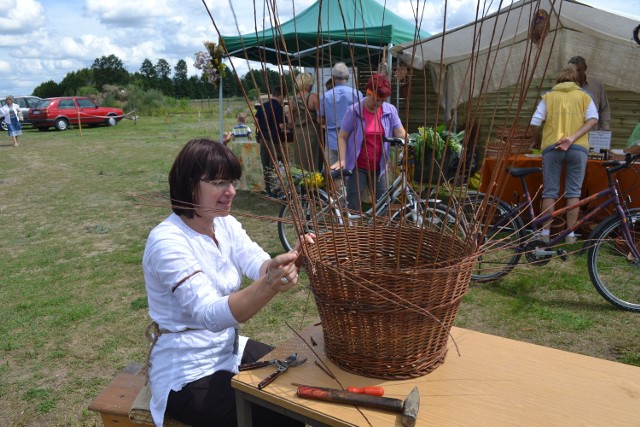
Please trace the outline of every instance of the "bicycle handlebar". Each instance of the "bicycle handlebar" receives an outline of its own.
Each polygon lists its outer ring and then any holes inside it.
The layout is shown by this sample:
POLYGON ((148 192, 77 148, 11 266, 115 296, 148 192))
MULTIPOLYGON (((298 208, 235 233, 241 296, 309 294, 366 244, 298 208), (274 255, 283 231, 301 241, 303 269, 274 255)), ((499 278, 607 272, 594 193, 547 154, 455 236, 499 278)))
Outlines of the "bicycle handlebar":
POLYGON ((621 162, 616 160, 606 161, 601 164, 605 167, 610 167, 609 172, 614 173, 622 169, 628 168, 633 163, 640 158, 640 154, 636 154, 626 153, 624 161, 621 162))
POLYGON ((387 142, 391 144, 391 146, 399 145, 400 146, 404 146, 405 144, 405 140, 401 138, 395 137, 385 137, 383 142, 387 142))
POLYGON ((352 175, 352 170, 344 169, 338 169, 336 170, 332 170, 330 174, 331 178, 335 180, 336 179, 343 177, 347 177, 352 175))
MULTIPOLYGON (((353 174, 352 170, 342 169, 332 170, 330 174, 331 178, 336 179, 342 177, 347 177, 353 174)), ((404 146, 406 143, 404 139, 396 137, 384 137, 384 142, 387 142, 391 144, 391 146, 404 146)))

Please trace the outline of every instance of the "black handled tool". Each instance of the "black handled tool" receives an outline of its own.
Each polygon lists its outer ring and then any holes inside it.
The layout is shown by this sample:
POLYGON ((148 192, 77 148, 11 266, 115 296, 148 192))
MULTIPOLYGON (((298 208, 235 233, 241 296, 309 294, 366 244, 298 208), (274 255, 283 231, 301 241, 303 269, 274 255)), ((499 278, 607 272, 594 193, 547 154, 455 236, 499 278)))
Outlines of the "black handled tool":
POLYGON ((262 389, 272 382, 279 376, 283 373, 287 371, 289 367, 293 367, 298 366, 306 362, 306 358, 302 359, 298 359, 298 353, 294 353, 288 357, 284 360, 278 360, 274 363, 277 367, 277 370, 273 373, 268 376, 264 379, 258 384, 258 389, 262 389))

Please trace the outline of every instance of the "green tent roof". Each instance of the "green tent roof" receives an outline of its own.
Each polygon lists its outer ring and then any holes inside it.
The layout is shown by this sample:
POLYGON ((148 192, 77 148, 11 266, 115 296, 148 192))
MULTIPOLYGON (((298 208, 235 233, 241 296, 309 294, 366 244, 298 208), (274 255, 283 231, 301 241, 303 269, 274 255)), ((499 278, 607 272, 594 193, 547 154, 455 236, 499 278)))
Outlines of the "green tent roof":
POLYGON ((428 33, 418 31, 415 25, 391 12, 375 0, 319 0, 289 21, 261 31, 234 37, 222 36, 222 40, 229 55, 274 64, 278 63, 312 67, 329 67, 339 60, 356 65, 378 65, 381 49, 389 45, 393 45, 428 37, 428 33))

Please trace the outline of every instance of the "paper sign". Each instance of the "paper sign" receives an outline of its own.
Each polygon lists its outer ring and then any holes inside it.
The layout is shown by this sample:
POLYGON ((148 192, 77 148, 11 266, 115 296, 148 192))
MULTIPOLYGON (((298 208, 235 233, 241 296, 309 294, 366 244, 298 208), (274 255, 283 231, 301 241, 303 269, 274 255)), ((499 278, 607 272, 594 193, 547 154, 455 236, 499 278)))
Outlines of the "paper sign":
POLYGON ((612 131, 590 131, 588 134, 589 146, 594 152, 598 153, 602 149, 610 150, 611 144, 611 139, 612 131))

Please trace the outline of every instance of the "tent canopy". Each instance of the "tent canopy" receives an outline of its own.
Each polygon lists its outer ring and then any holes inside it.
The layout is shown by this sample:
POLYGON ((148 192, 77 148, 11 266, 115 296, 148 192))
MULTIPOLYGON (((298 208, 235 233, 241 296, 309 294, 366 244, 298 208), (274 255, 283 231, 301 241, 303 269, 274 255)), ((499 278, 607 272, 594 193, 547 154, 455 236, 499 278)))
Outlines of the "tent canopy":
POLYGON ((272 27, 264 30, 235 37, 225 36, 221 37, 229 56, 242 57, 251 60, 275 64, 279 63, 310 67, 330 67, 334 62, 342 61, 352 65, 378 65, 380 51, 385 47, 423 38, 430 34, 421 32, 417 26, 391 12, 375 0, 320 0, 287 22, 280 24, 272 21, 272 27))
POLYGON ((600 10, 571 0, 521 0, 475 22, 417 42, 410 42, 392 47, 391 53, 417 69, 429 67, 435 87, 442 93, 441 103, 448 116, 452 109, 482 93, 494 92, 532 78, 538 78, 548 75, 555 76, 571 57, 578 55, 585 57, 588 67, 588 75, 598 78, 605 84, 624 90, 640 92, 640 79, 636 77, 640 64, 640 47, 632 39, 633 30, 639 24, 631 19, 600 10), (550 31, 542 43, 533 44, 529 38, 529 27, 539 7, 550 15, 550 31))

